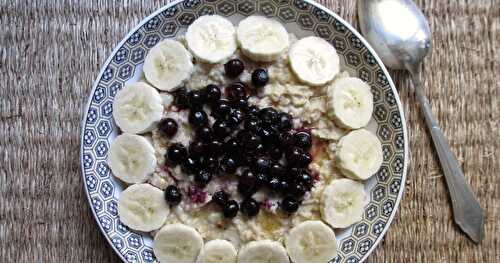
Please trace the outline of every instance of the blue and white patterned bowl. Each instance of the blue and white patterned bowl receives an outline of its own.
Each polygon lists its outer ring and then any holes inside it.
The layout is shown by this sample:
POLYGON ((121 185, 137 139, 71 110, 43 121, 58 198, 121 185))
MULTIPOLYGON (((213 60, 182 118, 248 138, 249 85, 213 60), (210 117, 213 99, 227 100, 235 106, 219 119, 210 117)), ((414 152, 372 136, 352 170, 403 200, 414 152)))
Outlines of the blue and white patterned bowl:
POLYGON ((339 247, 339 255, 331 262, 347 262, 351 263, 364 261, 382 238, 391 223, 401 198, 405 182, 408 159, 408 142, 403 112, 397 92, 387 71, 368 43, 346 22, 331 11, 312 1, 302 0, 188 0, 174 2, 162 8, 145 19, 122 40, 105 63, 96 81, 85 109, 81 137, 81 159, 85 188, 94 216, 105 237, 122 260, 130 262, 155 262, 152 246, 152 240, 149 235, 132 232, 120 222, 117 212, 117 200, 123 188, 122 184, 114 179, 106 163, 108 150, 111 142, 117 135, 118 130, 112 119, 112 104, 115 94, 128 82, 135 82, 139 78, 145 56, 154 45, 164 38, 171 38, 183 33, 189 24, 201 15, 218 14, 226 17, 235 22, 249 15, 260 14, 280 20, 288 30, 298 36, 317 35, 332 43, 338 51, 343 66, 352 76, 357 76, 370 84, 374 97, 375 108, 370 129, 377 134, 383 145, 384 162, 377 174, 367 181, 365 188, 370 194, 370 202, 365 208, 363 219, 348 229, 336 231, 339 247))

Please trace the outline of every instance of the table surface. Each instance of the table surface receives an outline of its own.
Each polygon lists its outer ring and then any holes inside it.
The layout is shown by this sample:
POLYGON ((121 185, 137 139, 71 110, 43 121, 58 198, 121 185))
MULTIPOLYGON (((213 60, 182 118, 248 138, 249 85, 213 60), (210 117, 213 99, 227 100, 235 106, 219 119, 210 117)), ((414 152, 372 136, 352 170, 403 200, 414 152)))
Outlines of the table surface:
MULTIPOLYGON (((166 1, 142 1, 138 0, 106 1, 51 0, 43 1, 0 0, 0 143, 0 262, 118 262, 119 258, 114 254, 96 225, 85 196, 79 162, 79 138, 82 109, 100 68, 116 44, 143 18, 162 6, 166 1)), ((461 164, 465 174, 486 212, 485 238, 480 246, 473 245, 454 225, 446 186, 422 118, 419 113, 407 73, 391 72, 401 96, 408 123, 412 158, 403 200, 395 219, 385 238, 370 257, 368 262, 500 262, 499 213, 500 173, 498 150, 500 145, 499 130, 500 53, 496 52, 500 45, 500 0, 417 0, 429 20, 433 34, 434 47, 432 56, 426 59, 424 68, 425 88, 433 109, 461 164)), ((352 0, 319 1, 356 26, 356 1, 352 0)))

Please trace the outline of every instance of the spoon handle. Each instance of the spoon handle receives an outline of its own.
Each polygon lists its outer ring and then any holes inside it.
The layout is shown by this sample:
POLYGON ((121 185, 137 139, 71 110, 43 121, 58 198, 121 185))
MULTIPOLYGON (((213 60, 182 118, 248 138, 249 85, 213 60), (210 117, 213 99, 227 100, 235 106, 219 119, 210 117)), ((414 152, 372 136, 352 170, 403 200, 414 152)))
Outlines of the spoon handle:
POLYGON ((416 95, 425 118, 426 123, 430 131, 439 159, 448 187, 450 193, 455 221, 459 226, 475 243, 479 243, 482 239, 484 234, 483 230, 484 216, 484 212, 467 182, 463 173, 455 156, 451 150, 448 142, 439 126, 437 121, 433 114, 428 100, 424 94, 419 69, 412 71, 412 78, 416 95))

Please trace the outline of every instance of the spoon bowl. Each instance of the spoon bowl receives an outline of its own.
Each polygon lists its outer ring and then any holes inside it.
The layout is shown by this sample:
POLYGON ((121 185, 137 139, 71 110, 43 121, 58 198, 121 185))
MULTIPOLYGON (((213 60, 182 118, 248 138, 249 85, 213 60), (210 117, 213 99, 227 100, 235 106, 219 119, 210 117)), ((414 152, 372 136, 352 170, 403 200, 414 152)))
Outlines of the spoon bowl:
POLYGON ((381 57, 385 65, 393 69, 408 69, 420 64, 421 62, 431 49, 431 34, 429 26, 423 14, 411 0, 358 0, 358 13, 361 29, 365 36, 370 42, 375 50, 381 57))

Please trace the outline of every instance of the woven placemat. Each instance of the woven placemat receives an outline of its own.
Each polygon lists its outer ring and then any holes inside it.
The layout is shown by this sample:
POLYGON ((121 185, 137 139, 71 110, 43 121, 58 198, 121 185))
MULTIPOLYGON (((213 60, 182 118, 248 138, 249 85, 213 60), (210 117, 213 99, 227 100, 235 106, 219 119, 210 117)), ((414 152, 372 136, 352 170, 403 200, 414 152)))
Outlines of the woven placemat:
MULTIPOLYGON (((142 19, 166 3, 166 1, 106 1, 50 0, 44 1, 0 0, 0 262, 119 262, 118 258, 106 243, 93 218, 84 192, 79 160, 79 137, 82 108, 101 66, 115 45, 142 19)), ((468 180, 486 211, 485 238, 480 246, 473 245, 453 224, 446 186, 430 141, 411 90, 408 76, 400 72, 392 72, 404 105, 410 132, 412 159, 404 197, 396 218, 383 241, 369 259, 370 262, 500 262, 499 216, 500 172, 498 150, 500 145, 499 128, 500 55, 496 51, 500 46, 500 2, 496 0, 418 0, 418 4, 429 18, 433 33, 434 53, 425 62, 425 87, 435 113, 461 163, 468 180)), ((356 26, 356 5, 354 0, 319 1, 356 26)))

